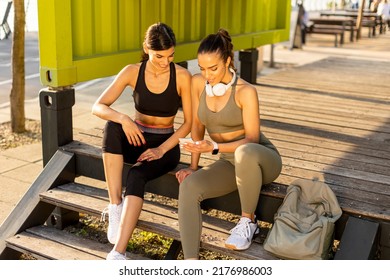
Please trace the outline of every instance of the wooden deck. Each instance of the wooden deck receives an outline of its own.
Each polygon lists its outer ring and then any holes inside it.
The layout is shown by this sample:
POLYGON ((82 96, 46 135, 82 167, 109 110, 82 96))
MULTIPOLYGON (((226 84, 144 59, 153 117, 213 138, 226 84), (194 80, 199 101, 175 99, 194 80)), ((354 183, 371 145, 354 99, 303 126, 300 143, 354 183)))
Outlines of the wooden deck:
MULTIPOLYGON (((390 72, 390 57, 386 60, 335 56, 258 78, 256 86, 260 99, 261 130, 270 138, 280 151, 283 161, 283 171, 274 183, 263 187, 257 214, 262 221, 272 222, 277 206, 281 203, 287 186, 297 178, 316 179, 327 182, 336 194, 344 214, 336 225, 335 239, 341 242, 334 259, 390 259, 390 97, 389 82, 386 78, 390 72), (361 248, 364 242, 367 248, 361 248)), ((73 180, 75 175, 104 181, 104 175, 100 149, 102 127, 97 127, 91 131, 74 131, 74 141, 61 147, 57 151, 4 224, 6 240, 2 239, 0 244, 3 248, 0 258, 11 258, 17 252, 30 252, 39 259, 102 259, 110 249, 109 246, 84 242, 80 239, 48 229, 29 226, 42 225, 56 206, 79 213, 87 213, 99 216, 102 210, 107 204, 107 191, 77 184, 56 185, 63 181, 73 180), (52 255, 53 248, 62 253, 52 255), (50 249, 40 250, 42 246, 50 249)), ((222 243, 232 225, 223 220, 223 227, 216 228, 217 221, 212 221, 202 237, 202 246, 243 259, 272 259, 263 249, 261 240, 244 253, 225 252, 222 243), (217 242, 209 237, 220 236, 217 242)), ((161 209, 152 204, 141 216, 140 228, 178 239, 176 209, 161 209), (156 218, 159 213, 170 219, 156 218)), ((173 171, 149 186, 153 193, 175 198, 178 191, 178 184, 173 171)), ((239 210, 238 196, 234 192, 232 197, 211 202, 205 206, 237 214, 239 210)), ((200 165, 204 165, 216 160, 214 156, 203 154, 200 165)), ((184 164, 189 162, 189 154, 183 153, 181 160, 184 164)), ((174 126, 179 126, 183 118, 179 113, 174 126)))
MULTIPOLYGON (((379 60, 379 52, 388 50, 389 35, 379 41, 358 59, 359 47, 366 49, 369 45, 369 39, 363 39, 357 43, 347 43, 345 48, 350 48, 355 55, 335 53, 335 57, 330 57, 312 63, 278 72, 258 78, 256 86, 260 102, 261 129, 280 151, 283 161, 283 171, 272 186, 265 186, 262 191, 262 197, 282 199, 287 186, 297 178, 316 179, 325 182, 333 189, 346 216, 354 216, 379 223, 381 259, 390 259, 390 133, 390 86, 387 77, 390 72, 389 60, 379 60), (376 51, 374 59, 367 59, 376 51)), ((97 146, 101 145, 101 127, 89 132, 76 131, 74 139, 97 146)), ((100 156, 97 150, 88 151, 85 146, 76 142, 66 147, 73 153, 100 156)), ((204 153, 201 159, 201 165, 206 165, 216 158, 204 153)), ((346 221, 344 215, 340 226, 336 228, 338 238, 342 234, 346 221)), ((189 162, 189 155, 183 152, 181 162, 189 162)), ((179 126, 183 117, 179 114, 174 125, 179 126)), ((264 221, 270 221, 274 215, 268 215, 264 221)), ((266 205, 264 211, 272 212, 266 205)), ((89 174, 97 172, 84 171, 89 174)))
MULTIPOLYGON (((390 90, 389 82, 382 78, 390 73, 390 64, 385 62, 333 57, 259 78, 256 87, 259 93, 261 122, 261 129, 280 151, 283 161, 283 171, 275 182, 286 186, 296 179, 301 178, 311 179, 316 178, 329 184, 337 196, 344 211, 357 216, 390 222, 390 90)), ((75 140, 99 146, 101 143, 101 128, 97 128, 93 131, 84 132, 76 131, 75 140)), ((215 160, 215 156, 204 154, 201 159, 200 165, 205 165, 215 160)), ((182 153, 181 162, 190 162, 188 154, 182 153)), ((179 113, 175 126, 179 126, 183 118, 179 113)))
MULTIPOLYGON (((297 178, 311 179, 315 178, 328 184, 336 194, 343 210, 350 214, 386 222, 390 222, 390 95, 388 80, 382 78, 390 73, 390 64, 385 62, 352 59, 336 57, 332 57, 313 63, 268 75, 260 78, 256 87, 259 93, 261 122, 261 129, 272 142, 276 145, 282 156, 284 169, 275 182, 285 187, 297 178)), ((76 132, 75 140, 99 146, 101 141, 101 127, 94 131, 76 132)), ((204 154, 201 159, 200 165, 205 165, 215 160, 215 156, 204 154)), ((188 154, 182 153, 181 162, 190 162, 188 154)), ((175 126, 179 126, 183 118, 179 113, 175 126)), ((278 197, 284 190, 274 194, 278 197)))
POLYGON ((259 78, 257 87, 260 101, 262 131, 270 138, 280 151, 283 159, 283 170, 276 182, 283 184, 288 184, 297 178, 316 178, 329 184, 336 194, 343 209, 360 216, 365 216, 390 222, 390 85, 387 78, 390 72, 390 64, 385 62, 331 57, 320 61, 259 78))

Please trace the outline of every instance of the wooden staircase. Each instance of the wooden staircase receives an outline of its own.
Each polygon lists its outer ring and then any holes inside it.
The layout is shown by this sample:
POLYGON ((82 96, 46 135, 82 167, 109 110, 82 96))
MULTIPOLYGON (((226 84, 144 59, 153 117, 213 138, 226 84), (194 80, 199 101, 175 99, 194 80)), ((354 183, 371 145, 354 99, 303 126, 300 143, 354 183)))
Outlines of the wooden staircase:
MULTIPOLYGON (((75 141, 58 150, 9 216, 1 226, 1 259, 18 259, 20 255, 25 253, 39 259, 78 260, 103 260, 114 245, 107 243, 103 243, 70 233, 55 227, 55 223, 49 221, 58 219, 55 209, 64 210, 73 217, 78 217, 79 213, 100 217, 104 209, 108 204, 108 193, 106 189, 86 185, 74 182, 74 177, 82 175, 88 175, 89 170, 98 169, 102 165, 100 151, 98 147, 75 141), (83 162, 88 159, 90 164, 82 167, 83 162)), ((151 201, 145 200, 137 228, 174 239, 165 259, 176 259, 180 251, 180 238, 178 225, 177 208, 151 201)), ((251 248, 245 251, 232 251, 224 247, 224 240, 228 237, 230 229, 234 227, 234 223, 204 214, 201 247, 210 250, 238 259, 276 259, 262 248, 260 236, 251 248)), ((147 189, 173 198, 177 197, 178 184, 173 172, 147 185, 147 189)), ((132 259, 147 259, 143 255, 127 252, 127 258, 132 259)), ((92 172, 96 174, 104 174, 99 172, 92 172)))

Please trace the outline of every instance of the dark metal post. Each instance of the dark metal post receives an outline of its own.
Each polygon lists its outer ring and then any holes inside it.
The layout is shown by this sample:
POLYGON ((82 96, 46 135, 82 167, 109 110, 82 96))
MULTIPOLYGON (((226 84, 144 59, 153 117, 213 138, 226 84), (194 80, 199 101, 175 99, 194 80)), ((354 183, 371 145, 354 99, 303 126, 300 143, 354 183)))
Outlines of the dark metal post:
POLYGON ((376 255, 377 251, 379 226, 379 223, 350 216, 347 222, 342 236, 340 241, 340 245, 338 250, 335 255, 334 260, 365 260, 374 259, 376 255))
POLYGON ((250 49, 244 50, 239 51, 239 60, 241 61, 241 65, 240 74, 241 78, 252 84, 256 84, 257 76, 257 69, 258 51, 255 47, 254 49, 250 49))
POLYGON ((270 49, 270 62, 269 66, 270 68, 274 68, 275 67, 274 54, 274 44, 271 44, 270 49))
POLYGON ((188 61, 183 61, 175 63, 177 64, 187 69, 188 69, 188 61))
MULTIPOLYGON (((59 89, 44 89, 40 91, 41 124, 42 136, 42 142, 43 164, 45 166, 60 147, 73 141, 73 131, 72 108, 75 103, 75 92, 73 88, 59 89)), ((57 206, 46 221, 47 225, 61 229, 68 225, 78 222, 79 218, 79 213, 73 211, 62 209, 57 206)))
POLYGON ((75 92, 73 88, 68 88, 64 89, 57 89, 53 90, 49 89, 44 89, 40 91, 41 124, 42 136, 43 165, 45 166, 60 146, 70 143, 73 139, 72 112, 72 107, 75 103, 75 92))

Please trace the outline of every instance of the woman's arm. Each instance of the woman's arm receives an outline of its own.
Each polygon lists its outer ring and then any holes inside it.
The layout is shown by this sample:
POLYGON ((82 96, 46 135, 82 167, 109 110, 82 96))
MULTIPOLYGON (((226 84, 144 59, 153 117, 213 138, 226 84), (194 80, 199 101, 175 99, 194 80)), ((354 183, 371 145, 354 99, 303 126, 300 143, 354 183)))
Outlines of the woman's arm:
POLYGON ((191 76, 190 72, 186 69, 182 67, 177 65, 176 68, 177 77, 176 78, 179 95, 181 96, 183 113, 184 120, 180 127, 178 128, 172 136, 159 147, 163 153, 165 153, 177 145, 179 141, 179 138, 185 137, 190 133, 192 120, 191 95, 191 76))
MULTIPOLYGON (((202 91, 204 87, 204 82, 199 74, 192 77, 191 84, 191 92, 192 114, 191 137, 194 141, 202 140, 204 138, 205 128, 199 120, 197 115, 199 103, 199 98, 202 91)), ((183 169, 177 172, 176 177, 180 183, 188 176, 198 169, 198 166, 200 157, 200 153, 191 152, 191 163, 189 168, 183 169)), ((182 147, 187 150, 187 144, 183 144, 182 147)))
MULTIPOLYGON (((191 129, 191 138, 196 142, 204 139, 205 132, 205 128, 203 124, 199 121, 198 114, 199 100, 204 88, 204 84, 205 82, 201 75, 195 75, 192 79, 191 87, 192 91, 192 105, 193 119, 191 129)), ((200 157, 200 152, 191 152, 191 163, 190 168, 197 171, 200 157)))
POLYGON ((105 90, 99 97, 94 104, 92 108, 92 114, 93 114, 103 119, 115 122, 121 124, 123 129, 130 144, 136 145, 140 145, 145 143, 144 137, 138 127, 128 115, 119 112, 110 107, 120 96, 126 87, 129 86, 133 87, 135 80, 138 75, 138 71, 139 67, 135 65, 128 65, 121 70, 118 74, 114 80, 105 90))
POLYGON ((241 93, 239 90, 237 97, 238 105, 241 106, 243 113, 243 120, 245 132, 245 136, 244 140, 247 142, 259 143, 260 137, 260 118, 259 105, 258 94, 256 88, 249 84, 243 85, 241 93))

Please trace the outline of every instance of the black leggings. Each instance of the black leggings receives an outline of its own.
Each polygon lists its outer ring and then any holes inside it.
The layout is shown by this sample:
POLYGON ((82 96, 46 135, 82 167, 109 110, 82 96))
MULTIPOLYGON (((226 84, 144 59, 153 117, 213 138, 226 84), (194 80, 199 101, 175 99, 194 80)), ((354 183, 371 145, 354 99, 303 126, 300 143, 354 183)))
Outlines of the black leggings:
POLYGON ((130 169, 127 175, 125 186, 126 187, 125 196, 132 195, 142 198, 144 197, 145 187, 146 183, 161 176, 174 169, 180 161, 180 149, 178 145, 164 154, 164 156, 160 159, 147 162, 137 163, 137 160, 140 155, 149 148, 153 148, 157 147, 167 140, 174 132, 161 133, 162 130, 157 128, 148 128, 144 130, 156 132, 144 132, 143 134, 147 144, 140 146, 136 146, 130 145, 120 124, 108 120, 104 129, 103 143, 102 148, 103 153, 110 153, 123 155, 123 159, 125 163, 134 164, 130 169))

